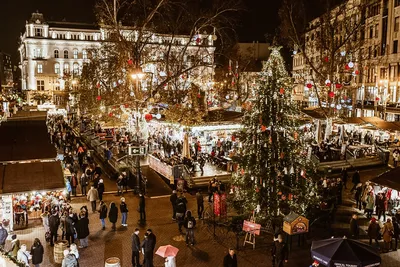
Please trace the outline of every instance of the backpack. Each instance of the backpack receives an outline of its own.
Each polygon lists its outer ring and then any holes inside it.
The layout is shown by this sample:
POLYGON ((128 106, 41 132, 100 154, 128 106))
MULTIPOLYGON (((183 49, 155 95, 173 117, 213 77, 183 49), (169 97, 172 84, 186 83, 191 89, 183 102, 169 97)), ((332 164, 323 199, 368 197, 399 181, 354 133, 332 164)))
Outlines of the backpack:
POLYGON ((188 220, 187 228, 189 229, 193 229, 194 225, 193 220, 191 219, 188 220))

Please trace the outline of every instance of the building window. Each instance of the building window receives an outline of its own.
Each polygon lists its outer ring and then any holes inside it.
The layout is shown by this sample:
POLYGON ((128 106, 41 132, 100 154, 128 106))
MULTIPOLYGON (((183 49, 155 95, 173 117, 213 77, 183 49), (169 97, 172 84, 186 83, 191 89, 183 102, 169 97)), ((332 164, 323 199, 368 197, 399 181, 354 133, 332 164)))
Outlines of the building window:
POLYGON ((78 63, 74 63, 73 68, 73 73, 74 75, 78 75, 79 73, 79 64, 78 63))
POLYGON ((86 50, 83 50, 82 55, 83 59, 87 59, 88 58, 88 54, 86 50))
POLYGON ((78 59, 78 51, 79 50, 75 49, 73 51, 73 57, 74 59, 78 59))
POLYGON ((373 37, 373 26, 370 26, 369 29, 369 38, 372 39, 373 37))
POLYGON ((39 74, 43 73, 43 65, 42 64, 38 64, 37 67, 37 73, 39 74))
POLYGON ((400 5, 400 0, 395 0, 394 3, 395 8, 396 7, 400 5))
POLYGON ((40 48, 36 48, 38 49, 34 49, 34 58, 42 58, 42 49, 40 48))
POLYGON ((55 75, 56 74, 60 74, 60 64, 58 63, 57 62, 54 66, 55 75))
POLYGON ((69 65, 70 64, 66 63, 65 62, 64 67, 63 69, 64 73, 68 74, 70 72, 69 65))
POLYGON ((54 58, 59 58, 59 50, 54 50, 54 58))
POLYGON ((393 54, 398 53, 398 40, 394 40, 393 43, 393 54))
POLYGON ((398 32, 399 30, 400 17, 396 17, 395 19, 394 32, 398 32))
POLYGON ((42 29, 43 28, 35 28, 35 36, 37 37, 41 37, 43 32, 42 29))
POLYGON ((377 23, 375 26, 375 38, 378 38, 379 30, 379 26, 377 23))
POLYGON ((42 91, 44 91, 45 87, 44 86, 44 80, 37 80, 37 90, 42 91))
POLYGON ((67 59, 69 58, 69 54, 68 50, 64 50, 64 58, 67 59))

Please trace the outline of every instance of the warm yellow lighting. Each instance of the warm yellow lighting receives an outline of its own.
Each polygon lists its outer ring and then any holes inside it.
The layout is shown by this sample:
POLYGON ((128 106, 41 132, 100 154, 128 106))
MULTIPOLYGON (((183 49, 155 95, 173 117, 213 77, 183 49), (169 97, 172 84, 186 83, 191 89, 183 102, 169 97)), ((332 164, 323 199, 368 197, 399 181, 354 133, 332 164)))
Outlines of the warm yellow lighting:
POLYGON ((137 79, 137 74, 131 74, 131 78, 133 79, 137 79))

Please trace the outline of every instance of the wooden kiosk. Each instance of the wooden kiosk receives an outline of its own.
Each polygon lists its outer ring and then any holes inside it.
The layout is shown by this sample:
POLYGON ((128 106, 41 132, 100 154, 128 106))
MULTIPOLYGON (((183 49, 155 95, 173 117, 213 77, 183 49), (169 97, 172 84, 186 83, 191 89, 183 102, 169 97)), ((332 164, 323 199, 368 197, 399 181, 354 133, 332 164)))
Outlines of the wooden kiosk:
POLYGON ((298 214, 294 212, 291 212, 283 218, 283 231, 288 234, 288 242, 289 250, 290 250, 292 243, 292 236, 297 235, 298 237, 298 246, 299 246, 303 243, 305 238, 304 234, 306 234, 309 230, 309 220, 305 217, 298 214))

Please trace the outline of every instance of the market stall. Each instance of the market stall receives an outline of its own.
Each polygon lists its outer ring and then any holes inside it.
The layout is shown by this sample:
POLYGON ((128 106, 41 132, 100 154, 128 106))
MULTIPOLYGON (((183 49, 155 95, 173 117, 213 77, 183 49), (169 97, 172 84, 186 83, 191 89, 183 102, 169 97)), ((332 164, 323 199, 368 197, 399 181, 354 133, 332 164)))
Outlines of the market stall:
POLYGON ((26 227, 30 219, 38 219, 43 211, 46 210, 46 206, 65 201, 66 194, 65 189, 65 182, 63 173, 60 162, 55 161, 51 162, 43 162, 21 163, 0 165, 0 181, 2 186, 0 190, 0 219, 11 232, 16 227, 26 227))
POLYGON ((387 199, 388 204, 387 209, 388 215, 395 215, 400 209, 400 183, 399 179, 400 173, 400 168, 396 168, 383 173, 370 181, 373 188, 374 193, 376 194, 379 192, 383 193, 387 199))

